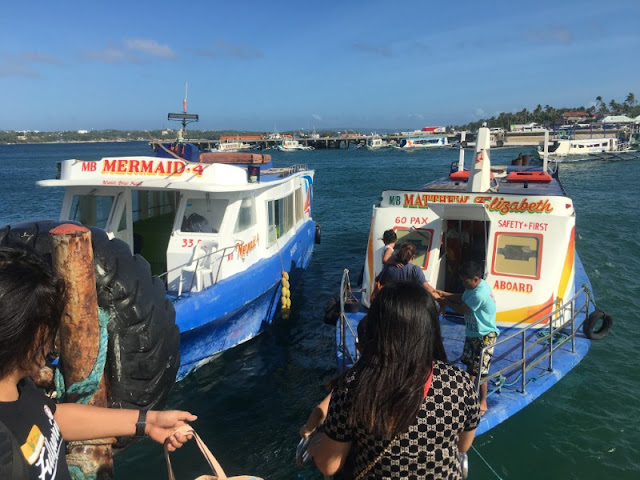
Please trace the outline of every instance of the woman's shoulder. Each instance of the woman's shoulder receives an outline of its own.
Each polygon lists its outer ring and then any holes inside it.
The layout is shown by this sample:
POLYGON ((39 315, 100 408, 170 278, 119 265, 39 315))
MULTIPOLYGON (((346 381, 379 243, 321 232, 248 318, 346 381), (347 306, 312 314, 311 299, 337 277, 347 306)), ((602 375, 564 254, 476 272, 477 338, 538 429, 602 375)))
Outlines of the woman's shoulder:
POLYGON ((438 378, 444 382, 453 382, 459 384, 467 384, 470 386, 474 386, 469 375, 466 371, 459 367, 439 360, 434 360, 434 378, 438 378))

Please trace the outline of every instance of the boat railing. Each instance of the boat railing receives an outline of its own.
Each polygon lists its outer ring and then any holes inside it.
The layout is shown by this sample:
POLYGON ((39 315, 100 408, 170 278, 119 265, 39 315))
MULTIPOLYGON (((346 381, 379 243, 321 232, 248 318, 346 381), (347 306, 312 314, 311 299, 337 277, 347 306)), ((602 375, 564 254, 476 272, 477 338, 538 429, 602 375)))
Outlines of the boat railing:
POLYGON ((353 295, 353 291, 351 287, 348 269, 344 269, 341 282, 340 291, 340 318, 339 316, 340 339, 338 348, 342 355, 342 370, 346 369, 349 363, 349 361, 352 366, 356 361, 358 357, 358 352, 357 348, 354 348, 355 358, 346 342, 346 331, 349 330, 353 338, 357 339, 357 333, 349 321, 345 314, 345 304, 353 295))
POLYGON ((308 168, 307 164, 295 164, 288 167, 287 167, 289 171, 289 174, 293 174, 299 172, 308 170, 308 168))
POLYGON ((480 359, 491 349, 506 352, 500 356, 494 356, 491 363, 496 364, 498 360, 503 360, 511 351, 520 350, 520 355, 518 359, 486 376, 477 376, 475 380, 478 393, 482 384, 495 380, 498 384, 497 391, 501 388, 502 379, 508 374, 518 374, 520 381, 520 390, 523 395, 526 391, 527 374, 530 370, 547 361, 546 371, 553 371, 554 353, 569 341, 571 345, 571 352, 575 354, 575 336, 588 316, 588 311, 590 300, 590 292, 584 284, 581 289, 569 300, 548 314, 527 326, 509 335, 500 338, 492 345, 482 348, 480 359), (531 337, 534 329, 537 333, 535 340, 527 341, 527 336, 531 337), (531 358, 534 349, 544 350, 531 358), (575 321, 580 314, 584 314, 583 320, 579 322, 575 321), (548 330, 539 328, 544 324, 548 324, 548 330), (515 343, 507 348, 498 348, 501 346, 506 347, 509 342, 515 343))
MULTIPOLYGON (((569 300, 536 321, 508 335, 499 337, 495 344, 482 348, 481 359, 491 348, 506 352, 501 356, 494 356, 492 361, 494 365, 515 350, 520 352, 519 358, 486 376, 477 376, 475 381, 478 392, 481 385, 493 381, 497 381, 499 390, 506 375, 514 375, 520 382, 520 393, 526 393, 527 373, 545 361, 547 371, 553 371, 554 354, 569 342, 572 354, 576 351, 575 337, 588 316, 591 299, 589 289, 584 285, 569 300), (535 339, 527 341, 527 337, 535 337, 535 339), (582 319, 578 322, 579 315, 583 315, 582 319), (547 329, 540 328, 546 324, 547 329), (510 348, 498 348, 501 346, 510 348)), ((351 324, 345 313, 345 304, 358 290, 351 290, 349 269, 344 269, 340 289, 340 304, 338 352, 342 361, 341 370, 345 370, 349 366, 354 364, 358 357, 357 348, 350 349, 347 343, 347 330, 353 339, 357 339, 356 329, 351 324)), ((561 299, 554 304, 562 303, 561 299)))
POLYGON ((282 167, 272 168, 263 171, 263 174, 272 174, 276 175, 281 178, 285 178, 298 172, 309 170, 306 164, 296 164, 286 167, 282 167))
MULTIPOLYGON (((191 293, 195 283, 197 284, 198 275, 206 272, 211 275, 211 285, 215 285, 218 281, 223 259, 240 245, 244 243, 243 241, 238 241, 234 244, 208 252, 208 247, 206 243, 198 244, 205 253, 199 256, 195 256, 188 261, 157 276, 164 279, 165 283, 167 283, 166 277, 172 272, 180 271, 178 296, 182 296, 182 290, 183 274, 187 272, 192 274, 190 285, 186 292, 191 293), (214 260, 213 256, 219 256, 214 260), (212 264, 215 261, 216 265, 212 264)), ((196 248, 195 252, 199 251, 196 248)))

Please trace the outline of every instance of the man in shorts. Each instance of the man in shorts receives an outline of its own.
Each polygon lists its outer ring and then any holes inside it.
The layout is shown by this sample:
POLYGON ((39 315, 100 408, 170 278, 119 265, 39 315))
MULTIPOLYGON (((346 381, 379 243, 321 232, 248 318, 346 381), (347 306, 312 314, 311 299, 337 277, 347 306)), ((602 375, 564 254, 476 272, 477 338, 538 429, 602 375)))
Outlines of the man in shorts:
MULTIPOLYGON (((461 362, 467 365, 467 371, 475 382, 476 375, 487 376, 494 348, 488 348, 482 356, 482 349, 495 344, 499 331, 496 325, 496 305, 491 288, 487 282, 482 279, 482 269, 476 262, 468 261, 461 265, 459 269, 459 275, 465 290, 463 294, 455 294, 447 292, 439 292, 448 307, 465 316, 466 335, 461 362)), ((488 385, 484 382, 480 388, 480 407, 483 415, 488 410, 487 401, 488 385)))

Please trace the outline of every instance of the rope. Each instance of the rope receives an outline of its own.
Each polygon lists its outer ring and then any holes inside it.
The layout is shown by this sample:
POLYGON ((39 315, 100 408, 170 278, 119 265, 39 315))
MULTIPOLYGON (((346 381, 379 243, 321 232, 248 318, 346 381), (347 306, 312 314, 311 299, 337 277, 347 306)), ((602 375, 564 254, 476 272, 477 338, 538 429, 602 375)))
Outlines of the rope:
POLYGON ((486 465, 495 476, 495 477, 500 480, 504 480, 500 476, 491 466, 484 458, 474 446, 472 445, 471 447, 473 450, 480 458, 486 465))
POLYGON ((68 465, 68 469, 72 480, 97 480, 97 474, 93 473, 85 475, 82 469, 75 465, 68 465))
POLYGON ((98 309, 98 317, 100 332, 98 353, 92 370, 87 378, 72 385, 65 391, 65 383, 61 365, 59 365, 55 372, 55 382, 58 401, 63 401, 67 395, 78 395, 76 403, 86 404, 91 400, 98 389, 103 375, 106 361, 107 352, 108 336, 107 327, 109 322, 110 314, 102 309, 98 309))
POLYGON ((594 299, 594 296, 590 290, 587 284, 583 284, 582 287, 585 291, 585 293, 588 297, 589 301, 593 306, 595 310, 600 310, 604 312, 604 310, 597 305, 594 299))

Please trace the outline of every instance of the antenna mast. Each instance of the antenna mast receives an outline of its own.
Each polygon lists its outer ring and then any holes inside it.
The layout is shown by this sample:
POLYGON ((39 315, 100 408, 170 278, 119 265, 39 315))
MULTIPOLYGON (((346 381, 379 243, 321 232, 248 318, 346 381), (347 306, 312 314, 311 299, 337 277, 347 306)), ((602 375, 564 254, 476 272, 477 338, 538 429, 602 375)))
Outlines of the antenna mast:
POLYGON ((182 123, 183 130, 186 130, 186 125, 190 123, 199 121, 199 116, 196 114, 187 114, 187 91, 188 85, 186 82, 185 87, 185 95, 183 101, 183 113, 168 113, 168 120, 181 121, 182 123))

